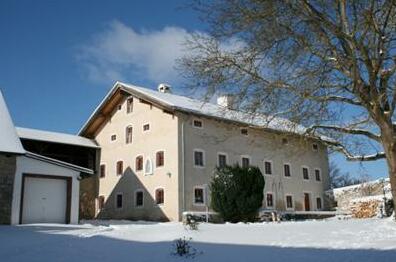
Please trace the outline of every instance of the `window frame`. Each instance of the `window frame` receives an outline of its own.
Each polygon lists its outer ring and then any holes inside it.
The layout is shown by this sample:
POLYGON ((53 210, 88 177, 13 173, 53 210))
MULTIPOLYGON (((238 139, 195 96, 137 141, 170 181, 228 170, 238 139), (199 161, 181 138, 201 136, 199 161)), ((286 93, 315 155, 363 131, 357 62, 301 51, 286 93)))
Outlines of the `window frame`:
POLYGON ((153 162, 150 157, 147 157, 145 161, 144 160, 144 165, 143 167, 144 173, 146 176, 151 175, 155 174, 154 173, 154 167, 153 162), (146 169, 148 161, 150 164, 150 169, 148 173, 148 170, 146 169))
POLYGON ((132 125, 128 125, 127 127, 126 125, 125 132, 125 144, 132 144, 133 140, 133 127, 132 125), (128 131, 129 129, 131 130, 130 134, 130 138, 129 136, 128 133, 129 135, 128 131))
POLYGON ((240 135, 242 135, 246 137, 250 136, 249 135, 249 129, 245 127, 241 127, 240 130, 240 135), (243 134, 243 130, 246 130, 246 134, 243 134))
POLYGON ((323 210, 323 198, 320 196, 316 196, 315 201, 315 206, 316 210, 320 211, 323 210), (318 200, 320 200, 320 209, 318 206, 318 200))
POLYGON ((124 206, 124 204, 123 193, 121 192, 117 192, 115 196, 115 209, 118 210, 122 210, 124 206), (121 207, 118 207, 118 196, 121 196, 121 207))
POLYGON ((193 166, 196 168, 205 168, 206 164, 206 159, 205 150, 196 148, 194 149, 193 150, 193 166), (202 153, 202 165, 197 165, 196 162, 195 155, 196 151, 198 153, 202 153))
POLYGON ((314 168, 315 181, 318 182, 322 182, 322 173, 320 168, 314 168), (319 171, 318 175, 319 173, 319 181, 317 178, 317 173, 315 172, 319 171))
POLYGON ((106 163, 101 163, 100 165, 99 178, 101 179, 106 177, 107 170, 106 163), (104 169, 103 176, 102 174, 102 166, 104 169))
POLYGON ((221 154, 223 156, 225 156, 225 166, 229 165, 228 164, 228 154, 224 152, 217 152, 217 166, 220 167, 220 158, 221 154))
POLYGON ((206 204, 205 196, 206 192, 205 193, 206 189, 204 186, 201 185, 195 186, 193 188, 193 205, 196 206, 205 206, 206 204), (198 202, 196 202, 196 199, 195 190, 198 189, 202 190, 202 201, 203 199, 202 203, 198 202))
POLYGON ((152 131, 151 130, 151 123, 149 122, 145 123, 142 125, 142 132, 145 133, 152 131), (145 126, 147 126, 148 124, 148 129, 146 130, 144 130, 145 126))
POLYGON ((288 210, 294 210, 295 208, 294 202, 294 198, 292 194, 287 193, 286 195, 285 193, 285 209, 288 210), (288 206, 287 197, 291 197, 291 205, 293 206, 289 207, 288 206))
POLYGON ((240 165, 243 169, 244 165, 243 167, 243 160, 244 158, 248 159, 248 163, 249 162, 247 169, 248 168, 251 166, 251 156, 249 155, 241 155, 240 158, 240 165))
POLYGON ((304 181, 308 181, 310 180, 310 176, 309 173, 310 175, 309 167, 304 165, 302 166, 301 167, 302 177, 304 181), (304 175, 304 168, 307 169, 308 178, 305 178, 304 175))
POLYGON ((265 193, 265 200, 266 208, 269 209, 274 209, 275 207, 275 200, 274 193, 271 191, 269 191, 265 193), (270 206, 268 206, 268 195, 271 195, 272 197, 272 205, 270 206))
POLYGON ((292 178, 292 173, 291 169, 292 171, 291 164, 288 162, 284 162, 283 165, 283 176, 287 178, 292 178), (285 167, 286 165, 289 166, 289 176, 286 176, 285 167))
POLYGON ((122 159, 118 159, 116 162, 116 176, 122 176, 124 172, 124 161, 122 159), (118 163, 121 163, 122 171, 121 173, 118 173, 119 169, 118 171, 118 163))
POLYGON ((134 99, 131 95, 131 97, 128 97, 126 101, 126 112, 127 114, 131 114, 134 110, 133 111, 134 107, 134 99), (130 105, 132 105, 132 109, 130 111, 130 105), (132 103, 129 103, 129 101, 132 101, 132 103))
POLYGON ((157 152, 156 150, 155 157, 155 168, 163 168, 165 165, 165 150, 158 150, 157 152), (158 165, 158 153, 161 153, 162 151, 162 165, 158 165))
POLYGON ((136 189, 134 192, 134 207, 137 208, 143 208, 144 206, 144 190, 142 189, 136 189), (142 205, 137 205, 137 195, 138 193, 142 193, 142 205))
POLYGON ((197 118, 193 118, 192 121, 192 127, 198 129, 202 129, 204 128, 204 124, 202 119, 197 118), (195 121, 200 122, 201 124, 201 126, 197 126, 195 125, 195 121))
POLYGON ((154 200, 155 206, 164 206, 165 204, 165 191, 164 187, 160 186, 161 187, 156 187, 154 190, 154 200), (157 191, 158 191, 161 190, 162 192, 162 203, 158 203, 157 195, 157 191))
POLYGON ((140 172, 144 170, 144 158, 143 154, 140 154, 136 156, 135 159, 135 169, 134 167, 135 172, 140 172), (141 156, 142 161, 142 165, 141 170, 140 168, 138 171, 137 166, 138 168, 137 163, 138 158, 140 158, 141 156))
POLYGON ((114 133, 110 135, 110 143, 115 143, 117 140, 117 134, 114 133), (114 135, 115 139, 114 140, 112 139, 114 135))
POLYGON ((265 175, 269 176, 273 176, 274 174, 273 166, 273 162, 274 161, 265 159, 264 161, 263 159, 263 167, 264 171, 263 169, 265 175), (267 172, 266 167, 266 163, 269 163, 270 165, 270 169, 271 173, 267 173, 266 170, 267 172))

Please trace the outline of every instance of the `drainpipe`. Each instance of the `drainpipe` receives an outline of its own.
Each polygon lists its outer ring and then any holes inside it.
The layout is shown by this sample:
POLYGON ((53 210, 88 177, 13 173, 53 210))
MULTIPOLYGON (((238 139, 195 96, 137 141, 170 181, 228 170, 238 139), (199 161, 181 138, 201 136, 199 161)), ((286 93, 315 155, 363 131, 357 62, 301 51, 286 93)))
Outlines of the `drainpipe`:
POLYGON ((182 166, 181 170, 182 174, 182 215, 185 210, 185 151, 184 132, 184 121, 183 119, 181 126, 181 152, 181 160, 182 166))

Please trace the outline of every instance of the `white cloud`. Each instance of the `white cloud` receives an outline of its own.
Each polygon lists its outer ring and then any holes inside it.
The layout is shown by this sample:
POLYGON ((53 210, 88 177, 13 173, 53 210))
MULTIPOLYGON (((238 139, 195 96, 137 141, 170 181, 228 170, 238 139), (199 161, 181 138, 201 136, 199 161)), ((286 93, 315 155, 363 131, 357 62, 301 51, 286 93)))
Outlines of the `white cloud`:
POLYGON ((91 81, 105 83, 110 83, 118 80, 129 81, 133 82, 135 78, 152 81, 158 83, 163 82, 176 83, 179 77, 178 74, 174 68, 175 64, 175 60, 183 55, 183 43, 188 35, 188 33, 185 29, 178 27, 166 27, 159 31, 144 31, 138 32, 122 23, 118 21, 114 21, 101 33, 93 37, 91 41, 80 49, 78 55, 78 60, 82 64, 85 74, 91 81))

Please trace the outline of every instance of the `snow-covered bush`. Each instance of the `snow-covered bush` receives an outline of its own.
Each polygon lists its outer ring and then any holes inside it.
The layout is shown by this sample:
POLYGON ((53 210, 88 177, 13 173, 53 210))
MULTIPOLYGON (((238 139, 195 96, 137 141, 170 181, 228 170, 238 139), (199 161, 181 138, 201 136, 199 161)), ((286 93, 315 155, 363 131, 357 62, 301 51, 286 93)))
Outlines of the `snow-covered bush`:
POLYGON ((190 241, 193 239, 191 238, 187 239, 184 237, 176 240, 175 241, 173 245, 174 250, 171 254, 183 257, 193 257, 197 255, 198 253, 198 251, 194 248, 191 246, 190 241))
POLYGON ((191 230, 198 230, 199 222, 193 215, 187 215, 185 222, 185 225, 191 230))
POLYGON ((222 216, 225 221, 234 222, 252 222, 256 220, 259 208, 262 206, 264 185, 265 183, 263 175, 258 167, 252 167, 244 168, 237 165, 216 169, 215 174, 210 184, 211 194, 211 205, 214 211, 218 212, 222 216))

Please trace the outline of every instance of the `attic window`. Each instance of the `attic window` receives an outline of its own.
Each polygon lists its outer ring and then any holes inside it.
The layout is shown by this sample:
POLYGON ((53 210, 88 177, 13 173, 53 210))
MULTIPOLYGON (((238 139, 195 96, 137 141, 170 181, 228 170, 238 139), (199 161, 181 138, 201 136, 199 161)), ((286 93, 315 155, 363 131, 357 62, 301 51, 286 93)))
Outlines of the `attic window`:
POLYGON ((111 141, 115 141, 117 137, 114 133, 112 136, 111 134, 111 141))
POLYGON ((247 136, 248 134, 248 129, 244 128, 241 128, 240 132, 242 133, 240 134, 247 136))
POLYGON ((193 126, 196 128, 203 128, 203 122, 200 120, 195 119, 194 121, 193 119, 193 126))
POLYGON ((128 114, 132 112, 133 110, 133 98, 131 97, 132 98, 128 98, 127 103, 127 112, 128 114))
POLYGON ((313 145, 312 143, 312 150, 314 151, 318 151, 318 144, 314 143, 313 145))
POLYGON ((143 131, 149 131, 150 129, 150 124, 144 124, 143 127, 143 131))

